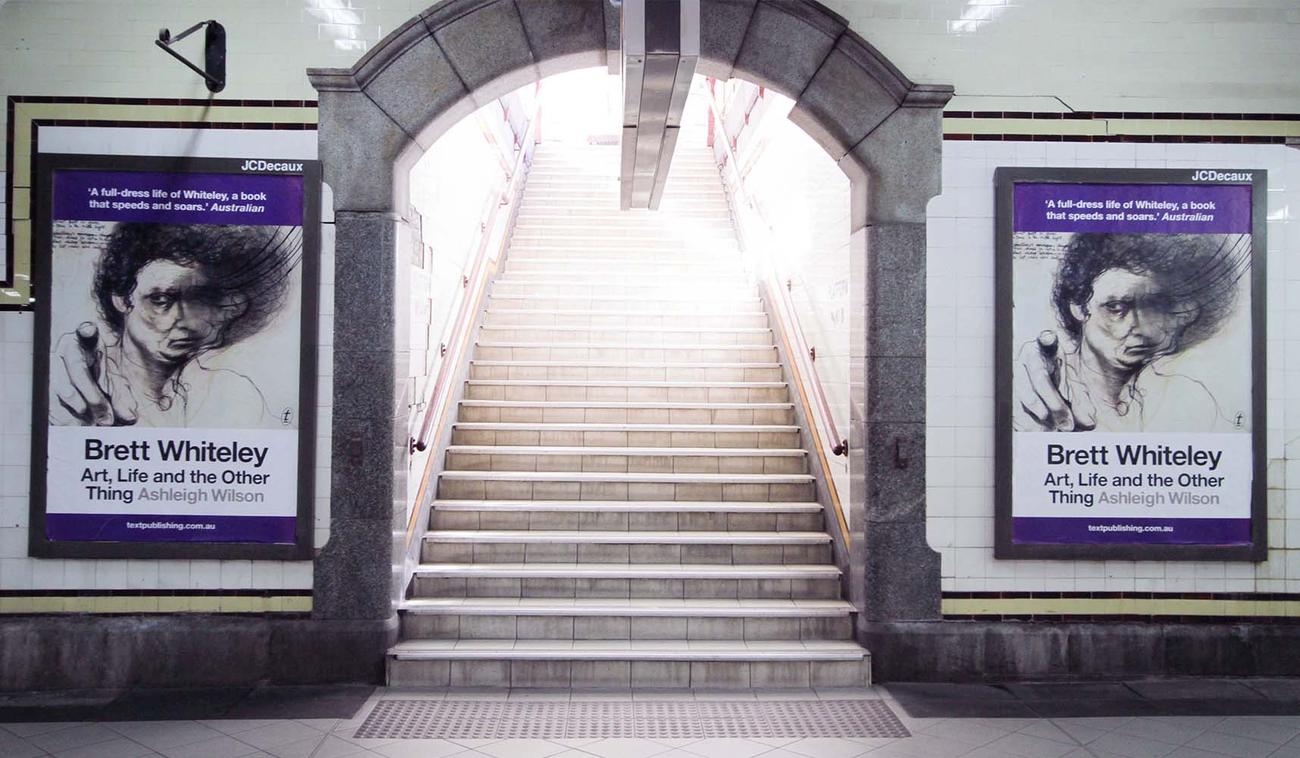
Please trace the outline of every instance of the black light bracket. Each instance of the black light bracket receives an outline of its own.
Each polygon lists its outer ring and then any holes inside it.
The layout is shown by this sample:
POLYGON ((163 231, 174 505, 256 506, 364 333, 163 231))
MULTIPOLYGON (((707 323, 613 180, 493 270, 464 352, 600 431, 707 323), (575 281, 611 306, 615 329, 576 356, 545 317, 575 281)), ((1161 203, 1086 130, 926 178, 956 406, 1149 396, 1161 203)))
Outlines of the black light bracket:
POLYGON ((200 22, 174 36, 167 27, 160 30, 155 44, 160 48, 202 77, 203 77, 210 92, 217 93, 222 91, 226 84, 226 35, 224 27, 214 19, 200 22), (189 36, 201 28, 205 29, 205 66, 201 68, 174 50, 171 45, 189 36))

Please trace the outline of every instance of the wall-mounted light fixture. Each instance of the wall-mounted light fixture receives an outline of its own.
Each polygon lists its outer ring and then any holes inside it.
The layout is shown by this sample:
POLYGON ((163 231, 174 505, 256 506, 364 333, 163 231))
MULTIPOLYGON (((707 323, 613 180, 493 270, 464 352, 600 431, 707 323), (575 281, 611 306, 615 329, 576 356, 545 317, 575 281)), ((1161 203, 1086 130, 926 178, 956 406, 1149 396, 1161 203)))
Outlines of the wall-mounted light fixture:
POLYGON ((226 35, 224 27, 216 20, 207 20, 194 25, 175 36, 166 28, 161 29, 155 44, 160 48, 203 77, 209 90, 214 93, 221 92, 226 86, 226 35), (177 52, 170 45, 184 39, 201 28, 205 29, 205 66, 201 68, 177 52))

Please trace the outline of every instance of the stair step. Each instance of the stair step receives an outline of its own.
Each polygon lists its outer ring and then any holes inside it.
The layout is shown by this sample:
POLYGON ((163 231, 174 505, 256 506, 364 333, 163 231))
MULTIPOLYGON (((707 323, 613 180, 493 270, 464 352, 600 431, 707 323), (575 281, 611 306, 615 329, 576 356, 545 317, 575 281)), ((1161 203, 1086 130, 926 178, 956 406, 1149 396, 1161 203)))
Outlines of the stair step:
POLYGON ((828 564, 748 564, 744 565, 708 564, 499 563, 480 564, 458 563, 437 564, 425 563, 415 567, 415 575, 424 577, 568 579, 604 580, 608 579, 725 580, 795 580, 838 579, 840 574, 838 567, 828 564))
POLYGON ((527 640, 718 640, 773 641, 852 640, 854 607, 842 600, 768 600, 581 598, 513 598, 467 597, 463 598, 411 598, 401 604, 402 639, 494 639, 511 638, 527 640))
MULTIPOLYGON (((584 343, 568 343, 556 347, 569 348, 602 349, 663 350, 753 351, 758 350, 766 353, 777 350, 775 345, 709 345, 687 344, 635 344, 608 342, 586 342, 584 343)), ((477 342, 478 347, 521 347, 528 348, 537 347, 536 343, 521 342, 516 340, 506 341, 485 341, 477 342)), ((682 361, 695 363, 688 358, 682 361)))
POLYGON ((750 403, 570 401, 463 400, 460 404, 460 420, 470 422, 507 423, 599 423, 668 424, 787 425, 793 422, 793 403, 750 403))
POLYGON ((625 616, 649 618, 664 617, 705 617, 728 618, 755 616, 777 618, 832 617, 848 616, 854 612, 853 606, 844 600, 790 600, 646 599, 580 599, 454 598, 411 598, 402 602, 401 609, 414 614, 441 615, 463 614, 517 616, 625 616))
MULTIPOLYGON (((507 313, 519 315, 558 316, 576 316, 596 318, 609 317, 634 317, 642 320, 648 315, 643 312, 634 310, 600 309, 517 308, 505 310, 489 307, 486 313, 507 313)), ((712 311, 701 311, 681 314, 671 313, 655 314, 655 317, 673 317, 696 318, 721 317, 768 317, 765 312, 758 309, 751 311, 739 311, 731 309, 720 309, 712 311)))
POLYGON ((588 423, 522 423, 456 422, 453 427, 468 430, 491 431, 536 431, 627 432, 709 433, 732 432, 757 433, 796 433, 801 429, 794 425, 737 425, 715 424, 610 424, 588 423))
POLYGON ((802 449, 759 448, 640 447, 521 445, 450 445, 446 451, 446 467, 448 471, 509 471, 547 473, 555 472, 684 474, 701 473, 724 475, 802 475, 807 471, 806 454, 802 449))
POLYGON ((633 379, 629 380, 510 379, 509 379, 468 379, 466 383, 484 386, 505 386, 509 387, 532 386, 554 387, 559 386, 617 388, 639 387, 679 389, 783 389, 787 386, 785 382, 775 381, 666 381, 633 379))
POLYGON ((657 641, 583 640, 506 640, 495 646, 489 640, 411 640, 389 649, 388 678, 389 686, 612 689, 649 688, 713 689, 865 687, 871 685, 869 654, 861 647, 839 649, 808 647, 799 642, 741 642, 695 641, 660 645, 657 641), (419 647, 439 642, 453 644, 457 647, 419 647), (728 645, 749 646, 736 649, 728 645))
POLYGON ((684 382, 697 381, 736 382, 782 381, 783 373, 780 364, 762 363, 641 362, 579 361, 515 361, 471 360, 470 365, 470 379, 582 381, 670 381, 684 382))
POLYGON ((669 545, 703 544, 771 545, 800 544, 807 545, 828 544, 831 540, 829 534, 822 532, 718 532, 644 531, 628 532, 589 530, 430 530, 423 536, 426 542, 441 543, 566 544, 646 544, 669 545))
POLYGON ((735 474, 646 472, 564 471, 461 470, 443 470, 440 476, 444 480, 474 480, 550 482, 639 483, 658 483, 707 485, 716 484, 795 485, 810 484, 814 479, 813 475, 794 473, 770 474, 742 473, 735 474))
POLYGON ((789 397, 785 382, 746 382, 664 381, 625 379, 599 380, 565 379, 494 379, 472 378, 466 380, 467 391, 466 399, 484 400, 585 401, 695 402, 766 403, 787 401, 789 397))
POLYGON ((520 501, 498 500, 459 500, 442 499, 433 501, 434 511, 564 512, 655 513, 665 512, 674 513, 821 513, 822 505, 816 502, 674 501, 609 501, 605 500, 569 501, 524 500, 520 501))
POLYGON ((664 264, 669 265, 696 263, 700 262, 738 268, 746 265, 738 246, 722 242, 697 245, 680 242, 657 242, 651 246, 627 241, 622 245, 606 244, 598 246, 574 246, 558 234, 546 238, 513 244, 510 249, 507 264, 511 262, 544 260, 558 257, 577 260, 601 260, 617 258, 629 264, 644 265, 664 264))
POLYGON ((518 279, 584 276, 602 279, 641 277, 676 278, 705 277, 712 279, 747 278, 747 273, 733 266, 711 263, 703 264, 691 261, 634 263, 595 258, 585 261, 578 259, 559 261, 538 258, 511 260, 506 269, 508 275, 518 279))
POLYGON ((672 264, 664 264, 645 271, 629 271, 623 268, 573 266, 544 268, 533 270, 512 266, 495 281, 510 284, 546 283, 558 281, 587 285, 614 286, 628 286, 634 284, 662 286, 676 285, 689 286, 701 280, 706 280, 710 286, 729 289, 739 289, 752 286, 752 281, 746 272, 730 268, 725 274, 715 271, 702 271, 680 270, 672 264))
POLYGON ((670 280, 637 282, 633 277, 633 283, 593 280, 581 280, 577 278, 562 278, 527 280, 505 276, 497 279, 493 284, 493 293, 503 290, 515 291, 526 288, 527 293, 542 295, 557 288, 572 292, 577 296, 577 290, 597 290, 602 296, 619 297, 635 295, 649 299, 656 297, 650 293, 663 292, 677 299, 690 299, 682 296, 688 293, 712 302, 725 302, 755 298, 757 290, 753 284, 741 281, 724 284, 707 281, 685 282, 670 280), (615 290, 626 290, 621 293, 615 290))
POLYGON ((485 326, 504 328, 523 326, 540 329, 557 327, 592 330, 659 329, 694 328, 707 330, 716 329, 771 329, 766 314, 729 314, 699 315, 694 314, 650 315, 642 313, 627 313, 614 315, 573 312, 562 313, 521 309, 491 309, 486 313, 485 326))
POLYGON ((802 458, 807 454, 803 449, 793 448, 674 447, 613 446, 548 446, 540 450, 537 446, 511 445, 452 445, 447 448, 448 453, 465 454, 552 456, 569 456, 576 455, 618 457, 635 456, 658 457, 690 457, 699 456, 722 457, 781 457, 802 458))
POLYGON ((618 257, 630 262, 656 262, 673 263, 683 261, 701 261, 740 266, 744 263, 738 244, 733 242, 702 240, 693 241, 628 239, 595 242, 578 240, 557 235, 548 236, 516 241, 511 243, 508 261, 561 257, 602 259, 618 257))
POLYGON ((625 326, 581 326, 514 324, 484 324, 481 328, 481 339, 486 342, 541 342, 557 344, 588 343, 594 340, 624 344, 659 345, 667 343, 704 347, 735 345, 772 345, 773 331, 767 327, 647 327, 625 326))
POLYGON ((776 345, 635 345, 608 343, 569 343, 558 345, 511 342, 477 342, 474 356, 479 360, 515 361, 520 360, 547 361, 664 361, 671 360, 683 362, 766 362, 776 357, 776 345))
MULTIPOLYGON (((560 297, 535 298, 521 295, 493 295, 491 308, 499 308, 502 301, 522 301, 553 300, 587 303, 581 306, 534 305, 528 309, 559 308, 590 308, 594 304, 602 305, 615 302, 628 306, 636 305, 627 309, 633 312, 642 312, 642 308, 658 311, 689 313, 699 313, 717 310, 719 306, 714 303, 694 298, 672 297, 623 297, 604 295, 594 295, 578 297, 560 297)), ((752 304, 750 311, 761 310, 761 301, 756 293, 753 298, 748 298, 744 301, 752 304)))
POLYGON ((754 286, 709 288, 703 281, 693 288, 689 286, 653 283, 633 284, 603 284, 588 282, 558 281, 534 282, 508 281, 498 281, 493 284, 493 296, 541 298, 565 297, 571 299, 593 297, 692 300, 713 303, 752 303, 758 298, 754 286))
POLYGON ((758 661, 807 661, 814 660, 841 661, 862 660, 866 655, 865 649, 853 642, 810 640, 748 642, 744 641, 648 641, 640 645, 630 641, 573 642, 570 646, 555 641, 505 640, 409 640, 397 643, 390 650, 391 655, 401 660, 412 660, 430 657, 453 660, 623 660, 758 661))
MULTIPOLYGON (((561 530, 626 532, 653 531, 696 532, 825 532, 825 522, 821 505, 808 500, 770 501, 666 500, 590 498, 580 501, 581 483, 547 497, 544 492, 534 500, 515 498, 435 500, 429 518, 430 530, 561 530), (556 500, 557 495, 575 498, 568 500, 556 500)), ((730 563, 780 562, 811 563, 829 561, 828 553, 802 553, 791 547, 789 557, 783 549, 779 557, 769 551, 753 550, 749 557, 732 555, 730 563)), ((665 549, 650 549, 642 546, 628 551, 627 562, 693 562, 691 556, 665 549)), ((519 561, 528 559, 527 550, 511 559, 505 551, 496 551, 496 559, 519 561)), ((599 560, 593 552, 569 555, 568 561, 599 560)), ((706 562, 719 562, 723 556, 711 554, 706 562)), ((560 560, 560 553, 552 551, 554 559, 560 560)), ((431 559, 427 562, 451 562, 431 559)))
POLYGON ((521 408, 605 408, 682 410, 687 409, 724 410, 783 410, 792 408, 794 404, 787 402, 765 402, 755 403, 733 402, 622 401, 516 401, 494 400, 462 400, 461 404, 467 406, 495 406, 521 408))
POLYGON ((595 360, 577 361, 512 361, 472 360, 471 364, 486 366, 570 367, 619 368, 693 368, 708 369, 715 368, 776 369, 781 367, 780 363, 758 362, 728 362, 706 363, 695 361, 684 362, 658 361, 599 361, 595 360))

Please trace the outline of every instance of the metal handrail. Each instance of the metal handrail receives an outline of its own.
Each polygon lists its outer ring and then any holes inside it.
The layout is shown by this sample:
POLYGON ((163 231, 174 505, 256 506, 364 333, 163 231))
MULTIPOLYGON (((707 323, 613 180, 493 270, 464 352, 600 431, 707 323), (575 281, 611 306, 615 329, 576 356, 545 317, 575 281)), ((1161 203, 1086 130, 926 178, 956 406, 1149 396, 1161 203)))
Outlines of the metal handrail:
MULTIPOLYGON (((527 161, 531 153, 529 146, 535 139, 540 122, 536 110, 525 131, 500 200, 488 204, 476 240, 476 250, 471 276, 462 276, 462 287, 465 291, 451 335, 454 343, 443 356, 436 379, 428 394, 430 399, 418 436, 411 438, 412 452, 427 450, 436 430, 441 430, 445 424, 450 405, 448 401, 454 395, 449 378, 454 370, 460 366, 473 335, 470 328, 486 294, 487 285, 495 274, 502 253, 509 241, 508 229, 503 230, 495 254, 489 255, 491 241, 502 209, 515 207, 527 173, 527 161)), ((424 513, 430 484, 435 480, 436 456, 429 456, 409 518, 406 535, 408 548, 424 513)))
MULTIPOLYGON (((472 319, 476 309, 464 307, 471 301, 468 293, 471 283, 479 284, 485 281, 484 272, 490 261, 498 257, 487 255, 489 243, 501 209, 510 205, 513 193, 517 188, 517 179, 522 173, 526 150, 522 146, 518 151, 514 165, 510 169, 506 186, 502 192, 502 197, 487 202, 472 244, 476 249, 470 276, 462 276, 462 289, 467 291, 461 302, 451 333, 453 339, 462 337, 466 322, 472 319)), ((429 405, 426 409, 419 435, 411 439, 412 452, 426 450, 438 410, 449 387, 446 380, 448 372, 457 366, 460 350, 453 351, 449 348, 443 351, 438 373, 429 396, 429 405)), ((534 118, 525 133, 525 141, 520 144, 525 145, 537 126, 534 118)))
POLYGON ((809 364, 812 375, 812 385, 818 400, 819 409, 828 428, 833 442, 830 449, 835 456, 848 456, 848 440, 841 436, 835 421, 816 366, 816 348, 808 345, 798 314, 790 295, 792 281, 786 280, 784 289, 778 285, 777 289, 788 308, 788 317, 792 326, 792 331, 801 355, 807 355, 810 359, 809 364))
MULTIPOLYGON (((809 347, 790 294, 792 283, 789 279, 782 285, 769 265, 761 273, 768 285, 783 301, 786 319, 790 321, 800 356, 808 355, 813 389, 817 398, 818 411, 829 432, 833 443, 830 448, 835 456, 846 456, 848 451, 847 439, 841 436, 832 414, 816 365, 815 349, 809 347)), ((712 87, 710 87, 709 106, 715 117, 723 146, 736 177, 734 190, 738 200, 748 207, 755 217, 762 221, 762 217, 755 204, 746 191, 740 163, 732 145, 731 135, 727 134, 721 106, 712 87)))

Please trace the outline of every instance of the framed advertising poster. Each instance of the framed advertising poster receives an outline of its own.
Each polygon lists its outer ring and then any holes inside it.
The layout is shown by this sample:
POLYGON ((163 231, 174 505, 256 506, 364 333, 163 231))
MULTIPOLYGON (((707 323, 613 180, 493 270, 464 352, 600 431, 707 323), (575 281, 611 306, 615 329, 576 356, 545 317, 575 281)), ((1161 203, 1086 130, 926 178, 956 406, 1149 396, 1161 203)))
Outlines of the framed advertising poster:
POLYGON ((996 558, 1164 560, 1262 560, 1266 557, 1265 444, 1265 172, 1260 170, 1135 170, 1000 168, 995 172, 997 225, 996 436, 996 558))
POLYGON ((311 161, 42 154, 36 162, 34 252, 36 324, 30 552, 39 557, 306 558, 311 554, 320 179, 318 165, 311 161))

